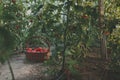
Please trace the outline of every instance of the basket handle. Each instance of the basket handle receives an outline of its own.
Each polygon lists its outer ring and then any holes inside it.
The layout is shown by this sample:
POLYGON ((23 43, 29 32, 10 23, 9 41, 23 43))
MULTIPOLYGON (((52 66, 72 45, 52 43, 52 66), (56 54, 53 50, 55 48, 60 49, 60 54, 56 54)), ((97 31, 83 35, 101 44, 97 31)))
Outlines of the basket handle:
POLYGON ((48 39, 44 37, 40 36, 33 36, 29 38, 28 39, 26 44, 27 48, 29 46, 27 45, 31 39, 36 38, 41 38, 45 43, 46 41, 46 43, 48 47, 48 51, 50 51, 50 43, 48 39))

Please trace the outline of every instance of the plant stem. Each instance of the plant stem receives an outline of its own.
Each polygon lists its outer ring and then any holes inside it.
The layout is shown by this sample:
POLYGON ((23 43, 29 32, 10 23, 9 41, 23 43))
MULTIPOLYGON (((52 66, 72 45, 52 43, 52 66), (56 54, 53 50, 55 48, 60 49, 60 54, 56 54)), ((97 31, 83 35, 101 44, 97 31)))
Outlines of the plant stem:
MULTIPOLYGON (((67 14, 67 22, 66 27, 64 31, 64 48, 62 54, 63 52, 63 60, 62 67, 62 71, 64 71, 65 65, 65 53, 67 46, 66 42, 67 43, 66 35, 67 37, 67 32, 69 21, 69 11, 70 5, 68 3, 67 14)), ((69 2, 69 0, 66 1, 69 2)))

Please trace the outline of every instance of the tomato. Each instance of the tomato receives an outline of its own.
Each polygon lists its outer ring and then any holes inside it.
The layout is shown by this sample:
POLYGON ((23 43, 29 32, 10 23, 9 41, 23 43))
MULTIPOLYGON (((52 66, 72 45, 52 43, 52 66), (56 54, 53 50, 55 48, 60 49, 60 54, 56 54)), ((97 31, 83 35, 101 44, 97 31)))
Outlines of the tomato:
POLYGON ((36 53, 37 51, 36 50, 32 50, 31 53, 36 53))
POLYGON ((30 48, 26 48, 26 51, 29 53, 37 53, 35 52, 39 53, 37 52, 42 53, 47 53, 48 51, 48 49, 46 48, 39 47, 34 49, 30 48))
POLYGON ((82 18, 87 19, 88 19, 88 15, 86 14, 85 13, 82 17, 82 18))
POLYGON ((33 21, 34 20, 30 20, 31 24, 33 21))
POLYGON ((109 31, 105 31, 104 33, 105 35, 109 35, 111 33, 109 31))
POLYGON ((19 29, 19 26, 17 24, 16 29, 19 29))
POLYGON ((16 1, 17 0, 12 0, 12 4, 13 2, 15 5, 16 1))
POLYGON ((38 52, 41 52, 42 48, 40 47, 38 48, 33 49, 38 52))
POLYGON ((26 50, 32 50, 32 48, 26 48, 26 50))
POLYGON ((32 52, 32 48, 26 48, 26 50, 28 53, 32 52))

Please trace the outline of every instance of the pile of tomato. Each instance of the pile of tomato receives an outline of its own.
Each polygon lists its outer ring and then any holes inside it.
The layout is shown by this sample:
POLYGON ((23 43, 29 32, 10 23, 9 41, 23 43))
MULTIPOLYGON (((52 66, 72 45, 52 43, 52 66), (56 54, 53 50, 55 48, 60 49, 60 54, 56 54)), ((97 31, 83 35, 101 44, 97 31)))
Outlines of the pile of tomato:
POLYGON ((49 50, 46 48, 39 47, 37 48, 32 49, 34 48, 26 48, 26 52, 29 53, 47 53, 49 50))

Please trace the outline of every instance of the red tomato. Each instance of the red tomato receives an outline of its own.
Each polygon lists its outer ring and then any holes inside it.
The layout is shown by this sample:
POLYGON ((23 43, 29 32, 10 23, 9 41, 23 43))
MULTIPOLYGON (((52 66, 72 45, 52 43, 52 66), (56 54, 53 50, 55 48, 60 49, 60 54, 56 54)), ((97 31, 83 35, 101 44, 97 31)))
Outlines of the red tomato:
POLYGON ((17 29, 19 29, 21 27, 17 25, 16 28, 17 29))
POLYGON ((26 48, 26 50, 28 53, 32 52, 32 48, 26 48))
POLYGON ((104 33, 105 35, 109 35, 111 33, 109 31, 105 31, 104 33))
POLYGON ((28 50, 27 53, 31 53, 32 52, 28 50))
POLYGON ((86 14, 85 13, 82 17, 82 18, 87 19, 88 19, 88 15, 86 14))
POLYGON ((38 52, 41 52, 42 48, 40 47, 38 48, 33 49, 38 52))
POLYGON ((30 20, 31 24, 33 21, 34 20, 30 20))
POLYGON ((49 49, 40 47, 38 48, 33 49, 37 52, 44 53, 48 52, 48 50, 49 49))
POLYGON ((31 53, 36 53, 37 51, 36 50, 32 50, 31 53))
POLYGON ((16 0, 12 0, 12 1, 15 5, 16 1, 16 0))
POLYGON ((26 48, 26 50, 32 50, 32 48, 26 48))

